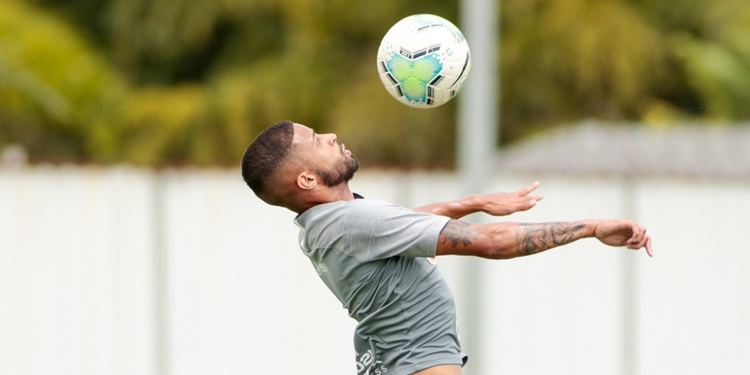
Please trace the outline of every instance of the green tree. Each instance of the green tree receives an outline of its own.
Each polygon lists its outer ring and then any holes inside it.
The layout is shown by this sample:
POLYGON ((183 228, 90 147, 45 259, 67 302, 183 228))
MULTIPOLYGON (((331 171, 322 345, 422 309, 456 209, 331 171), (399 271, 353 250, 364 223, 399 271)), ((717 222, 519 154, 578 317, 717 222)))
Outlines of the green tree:
POLYGON ((523 129, 533 129, 589 117, 611 120, 637 119, 642 111, 658 100, 661 88, 669 85, 677 78, 671 72, 666 48, 667 41, 658 28, 654 27, 632 2, 616 0, 589 1, 585 0, 551 1, 539 0, 506 0, 503 7, 502 60, 503 125, 508 128, 504 135, 512 140, 523 134, 523 129))
POLYGON ((734 121, 750 118, 748 103, 750 92, 750 41, 744 36, 750 34, 750 11, 743 0, 689 0, 677 2, 662 0, 635 1, 617 0, 576 0, 560 1, 538 0, 504 0, 502 11, 502 76, 503 140, 511 141, 536 130, 587 118, 615 121, 648 122, 674 122, 688 119, 734 121))
POLYGON ((685 73, 685 84, 699 97, 703 111, 702 117, 711 120, 730 121, 750 118, 750 73, 750 38, 750 10, 746 1, 738 0, 722 0, 710 2, 696 2, 694 14, 696 18, 679 29, 680 21, 675 21, 678 26, 670 36, 670 51, 675 57, 685 73))
MULTIPOLYGON (((287 118, 312 125, 322 132, 335 131, 367 164, 451 167, 454 159, 455 101, 434 110, 415 110, 396 103, 381 86, 375 70, 375 54, 381 38, 392 24, 409 14, 429 12, 457 21, 459 0, 355 2, 348 0, 70 0, 31 0, 34 6, 15 0, 0 2, 0 144, 21 143, 38 159, 70 159, 150 164, 234 164, 252 137, 271 123, 287 118)), ((668 122, 691 120, 741 121, 750 117, 750 38, 750 11, 745 0, 505 0, 501 2, 500 66, 502 142, 512 143, 533 132, 592 117, 607 121, 668 122)))
POLYGON ((0 3, 0 144, 20 144, 27 148, 32 157, 40 159, 68 160, 111 159, 116 157, 116 130, 109 124, 127 87, 107 63, 71 26, 40 10, 16 1, 7 0, 0 3))

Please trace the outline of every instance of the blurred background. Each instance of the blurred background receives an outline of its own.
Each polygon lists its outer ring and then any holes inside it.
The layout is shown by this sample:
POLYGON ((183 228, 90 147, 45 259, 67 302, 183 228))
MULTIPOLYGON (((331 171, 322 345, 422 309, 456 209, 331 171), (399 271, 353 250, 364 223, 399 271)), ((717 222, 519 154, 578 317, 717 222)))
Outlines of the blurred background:
MULTIPOLYGON (((451 168, 455 159, 455 103, 430 111, 414 111, 389 98, 373 72, 376 52, 382 36, 393 23, 409 14, 429 12, 459 22, 459 0, 412 2, 385 1, 375 4, 342 0, 319 2, 304 0, 105 0, 3 0, 0 4, 0 146, 23 146, 31 161, 145 165, 234 165, 249 141, 269 124, 286 118, 315 126, 320 132, 337 131, 368 165, 451 168)), ((507 0, 497 3, 499 34, 497 50, 500 118, 499 145, 511 144, 536 133, 585 119, 634 122, 646 126, 663 126, 691 121, 732 123, 750 118, 750 12, 743 0, 627 1, 605 0, 507 0)))
MULTIPOLYGON (((317 374, 354 373, 351 321, 298 250, 292 213, 262 205, 243 184, 237 166, 247 144, 269 124, 288 118, 311 126, 321 133, 335 131, 365 166, 351 185, 362 194, 410 206, 451 199, 468 192, 460 171, 459 121, 463 96, 437 109, 417 110, 399 104, 381 87, 374 60, 381 38, 394 22, 413 13, 433 13, 453 21, 466 32, 469 27, 460 0, 354 2, 346 0, 0 0, 0 374, 206 374, 210 373, 317 374)), ((653 234, 657 256, 606 249, 587 241, 556 252, 511 262, 476 262, 465 259, 440 259, 443 271, 457 296, 465 343, 471 358, 465 374, 581 374, 750 373, 750 326, 750 248, 743 238, 750 202, 750 8, 745 0, 502 0, 492 7, 496 28, 493 50, 471 50, 494 64, 493 156, 486 161, 482 192, 514 190, 540 179, 545 200, 517 220, 539 221, 624 216, 643 222, 653 234)))

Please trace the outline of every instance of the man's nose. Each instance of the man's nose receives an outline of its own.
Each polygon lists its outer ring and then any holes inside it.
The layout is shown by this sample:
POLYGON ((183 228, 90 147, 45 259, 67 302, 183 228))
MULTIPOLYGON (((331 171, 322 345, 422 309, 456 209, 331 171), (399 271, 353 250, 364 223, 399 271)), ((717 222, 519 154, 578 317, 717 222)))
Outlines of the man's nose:
POLYGON ((325 141, 331 145, 335 145, 337 140, 337 138, 336 134, 332 133, 331 133, 324 135, 327 137, 325 141))

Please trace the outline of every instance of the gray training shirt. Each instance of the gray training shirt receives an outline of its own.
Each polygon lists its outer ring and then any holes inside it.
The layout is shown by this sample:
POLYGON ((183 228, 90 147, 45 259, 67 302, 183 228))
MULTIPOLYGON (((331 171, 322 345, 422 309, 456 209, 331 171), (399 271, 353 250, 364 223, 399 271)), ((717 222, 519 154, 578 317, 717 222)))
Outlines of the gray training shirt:
POLYGON ((456 310, 452 294, 436 266, 434 259, 439 233, 448 221, 448 217, 416 212, 394 204, 370 199, 357 199, 350 201, 339 201, 316 206, 299 215, 294 221, 300 228, 299 240, 302 251, 309 258, 323 281, 358 323, 354 335, 357 375, 404 375, 442 364, 463 364, 456 324, 456 310))

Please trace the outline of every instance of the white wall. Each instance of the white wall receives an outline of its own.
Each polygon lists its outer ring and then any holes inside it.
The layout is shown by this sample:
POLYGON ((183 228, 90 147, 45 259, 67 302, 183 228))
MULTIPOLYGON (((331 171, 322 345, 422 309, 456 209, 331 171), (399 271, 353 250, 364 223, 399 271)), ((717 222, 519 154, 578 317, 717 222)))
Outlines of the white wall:
POLYGON ((33 374, 150 374, 154 360, 152 333, 154 329, 152 305, 153 300, 152 263, 153 258, 150 173, 124 169, 106 171, 66 168, 40 168, 31 170, 1 170, 0 175, 0 373, 10 375, 33 374))
MULTIPOLYGON (((0 169, 0 374, 19 375, 151 374, 156 375, 230 374, 345 374, 354 372, 351 340, 354 323, 319 279, 297 247, 293 213, 264 205, 244 186, 238 171, 210 170, 154 171, 125 168, 106 169, 37 167, 30 169, 0 169)), ((508 373, 519 374, 750 374, 750 273, 750 248, 744 238, 749 226, 744 213, 750 205, 750 182, 647 178, 624 183, 623 179, 550 176, 508 176, 496 178, 486 190, 514 190, 538 178, 545 198, 536 208, 510 218, 521 222, 628 216, 644 223, 654 238, 656 256, 602 246, 590 239, 528 258, 500 261, 441 258, 440 267, 456 295, 462 326, 481 326, 480 348, 467 348, 471 357, 465 375, 508 373), (466 305, 470 293, 479 293, 483 308, 474 312, 466 305), (466 271, 473 266, 483 285, 468 286, 466 271)), ((462 189, 452 174, 372 171, 358 174, 351 186, 362 194, 410 206, 455 198, 462 189)))

